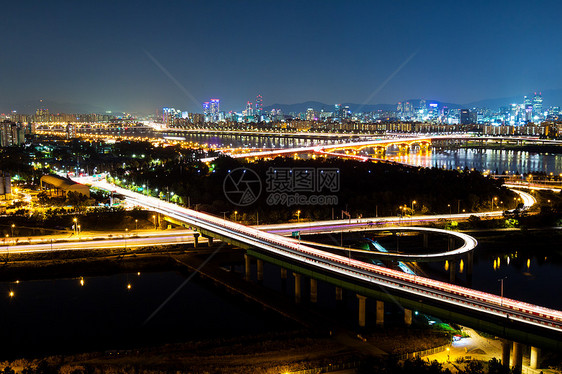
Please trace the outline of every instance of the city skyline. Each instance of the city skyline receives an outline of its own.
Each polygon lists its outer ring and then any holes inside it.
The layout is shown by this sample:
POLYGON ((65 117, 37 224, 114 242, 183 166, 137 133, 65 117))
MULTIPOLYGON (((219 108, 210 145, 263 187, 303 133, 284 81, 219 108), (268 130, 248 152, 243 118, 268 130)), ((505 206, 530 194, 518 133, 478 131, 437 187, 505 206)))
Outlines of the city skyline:
POLYGON ((529 92, 561 89, 556 63, 562 52, 554 37, 557 33, 556 16, 562 5, 547 1, 533 6, 523 2, 454 4, 441 2, 429 6, 412 2, 401 3, 339 2, 270 2, 249 2, 191 2, 183 4, 117 3, 102 2, 91 5, 56 2, 27 6, 17 3, 7 4, 1 40, 11 56, 0 63, 3 73, 0 107, 3 112, 43 99, 48 102, 86 104, 104 110, 148 113, 165 106, 181 107, 194 112, 207 98, 219 97, 225 110, 237 110, 258 93, 264 96, 264 105, 302 102, 310 100, 330 103, 391 104, 414 97, 464 104, 480 100, 524 95, 529 92))

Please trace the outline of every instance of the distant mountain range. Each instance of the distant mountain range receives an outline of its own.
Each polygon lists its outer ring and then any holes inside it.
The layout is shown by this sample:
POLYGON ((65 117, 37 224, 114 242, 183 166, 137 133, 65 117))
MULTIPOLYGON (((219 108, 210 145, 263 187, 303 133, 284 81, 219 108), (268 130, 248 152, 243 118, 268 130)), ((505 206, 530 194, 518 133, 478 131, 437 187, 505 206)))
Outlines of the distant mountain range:
MULTIPOLYGON (((265 111, 270 111, 273 109, 281 109, 284 114, 305 112, 310 108, 316 111, 324 110, 326 112, 333 112, 335 108, 334 104, 327 104, 315 101, 306 101, 308 102, 293 104, 275 104, 263 107, 265 111)), ((397 104, 367 104, 365 105, 353 103, 341 103, 342 107, 349 106, 349 109, 353 112, 364 112, 387 111, 393 111, 397 109, 397 104)), ((426 104, 433 103, 438 103, 440 107, 442 106, 446 106, 453 109, 459 109, 463 106, 457 104, 449 103, 443 103, 433 100, 426 100, 426 104)), ((416 107, 419 105, 420 99, 410 99, 408 100, 404 100, 404 102, 408 101, 416 107)))
MULTIPOLYGON (((39 107, 48 108, 51 113, 96 113, 100 114, 105 113, 107 109, 88 104, 80 103, 64 103, 48 100, 41 102, 38 100, 31 100, 27 101, 14 103, 6 103, 0 108, 0 112, 8 112, 15 109, 20 113, 33 114, 39 107)), ((517 96, 483 100, 462 104, 440 102, 436 100, 425 99, 427 104, 436 103, 441 107, 446 106, 451 109, 472 108, 483 108, 498 109, 503 106, 506 106, 512 103, 523 103, 523 95, 517 96)), ((307 101, 307 102, 291 104, 276 104, 265 106, 264 111, 270 111, 273 109, 281 109, 284 114, 305 112, 309 108, 319 111, 323 110, 327 112, 334 112, 334 104, 328 104, 315 101, 307 101)), ((389 104, 368 104, 364 105, 355 103, 341 103, 342 106, 348 106, 352 112, 367 112, 396 110, 397 103, 389 104)), ((562 106, 562 89, 546 90, 542 91, 543 103, 544 109, 553 106, 562 106)), ((408 101, 416 107, 419 105, 420 98, 404 100, 402 102, 408 101)), ((535 93, 531 92, 527 95, 531 96, 535 93)))
POLYGON ((36 110, 42 108, 49 109, 49 113, 92 113, 103 114, 107 110, 93 105, 81 103, 62 103, 50 100, 43 100, 42 102, 38 100, 29 100, 23 102, 7 104, 3 106, 0 110, 4 111, 15 110, 19 113, 28 114, 34 114, 36 110), (8 106, 8 109, 3 107, 8 106))
MULTIPOLYGON (((458 109, 483 108, 498 109, 503 106, 506 106, 513 103, 523 103, 524 95, 511 97, 481 100, 464 104, 448 103, 435 100, 425 99, 427 104, 436 103, 441 107, 445 106, 451 109, 458 109)), ((306 101, 308 102, 293 104, 275 104, 263 107, 265 111, 270 111, 273 109, 281 109, 284 114, 305 112, 309 108, 319 111, 323 110, 327 112, 334 112, 334 104, 327 104, 315 101, 306 101)), ((385 111, 392 110, 396 110, 397 104, 372 104, 364 105, 353 103, 341 103, 342 106, 348 106, 352 112, 372 112, 381 110, 385 111)), ((543 103, 543 107, 547 108, 551 106, 562 106, 562 89, 556 90, 548 90, 542 91, 543 103)), ((417 108, 421 99, 413 99, 404 100, 401 102, 410 102, 417 108)), ((527 95, 533 96, 534 92, 527 95)))

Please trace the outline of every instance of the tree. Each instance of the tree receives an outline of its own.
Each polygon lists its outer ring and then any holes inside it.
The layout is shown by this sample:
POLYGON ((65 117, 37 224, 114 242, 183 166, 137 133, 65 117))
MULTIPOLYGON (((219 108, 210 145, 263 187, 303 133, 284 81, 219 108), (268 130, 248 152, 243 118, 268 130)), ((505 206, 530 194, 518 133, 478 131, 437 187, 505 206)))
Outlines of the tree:
POLYGON ((498 359, 494 358, 492 358, 488 363, 488 373, 491 374, 511 374, 512 370, 509 368, 503 365, 498 359))
POLYGON ((69 191, 67 195, 67 199, 66 200, 68 204, 73 206, 74 208, 78 210, 82 210, 83 207, 88 206, 92 204, 94 200, 89 198, 86 196, 78 192, 73 191, 69 191))
POLYGON ((475 360, 470 360, 465 366, 464 370, 459 371, 460 373, 465 374, 485 374, 482 362, 475 360))

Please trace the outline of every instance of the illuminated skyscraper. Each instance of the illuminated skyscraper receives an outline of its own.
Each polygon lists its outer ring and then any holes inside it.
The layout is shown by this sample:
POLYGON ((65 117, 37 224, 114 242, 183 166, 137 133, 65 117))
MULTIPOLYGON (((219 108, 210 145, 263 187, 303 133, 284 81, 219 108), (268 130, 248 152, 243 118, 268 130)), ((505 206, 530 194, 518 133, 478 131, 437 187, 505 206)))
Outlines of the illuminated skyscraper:
POLYGON ((174 120, 181 117, 181 111, 174 108, 170 108, 166 107, 162 109, 162 115, 163 123, 165 124, 169 127, 173 127, 174 123, 174 120))
POLYGON ((66 126, 66 131, 67 139, 73 139, 77 137, 77 125, 69 122, 66 126))
POLYGON ((201 105, 203 106, 203 110, 205 122, 211 122, 210 115, 210 104, 209 102, 205 102, 201 105))
POLYGON ((306 114, 306 120, 310 121, 315 120, 316 120, 316 114, 313 108, 308 108, 306 114))
POLYGON ((396 112, 397 110, 397 114, 400 119, 404 119, 405 115, 404 114, 404 106, 402 102, 398 102, 396 112))
POLYGON ((343 115, 341 107, 341 104, 337 104, 335 105, 334 106, 334 118, 336 119, 340 119, 344 116, 343 115))
POLYGON ((263 113, 263 100, 261 95, 259 93, 258 96, 256 98, 256 102, 255 106, 256 110, 256 115, 259 117, 261 117, 263 113))
POLYGON ((409 103, 411 102, 406 102, 404 105, 404 114, 406 117, 410 117, 412 116, 414 111, 413 104, 409 103))
POLYGON ((211 120, 212 122, 216 122, 219 120, 220 104, 220 100, 218 99, 211 99, 210 102, 210 114, 212 119, 211 120))
POLYGON ((342 117, 343 119, 347 119, 352 117, 351 116, 352 113, 349 106, 345 106, 344 108, 343 106, 342 117))
POLYGON ((536 91, 535 93, 532 106, 533 106, 533 117, 537 119, 542 119, 543 115, 543 103, 542 94, 540 91, 537 95, 536 91))
POLYGON ((461 109, 460 112, 460 124, 462 125, 471 123, 470 112, 468 109, 461 109))
POLYGON ((248 101, 246 106, 245 115, 249 117, 254 116, 254 107, 252 102, 250 101, 248 101))
POLYGON ((18 146, 25 143, 25 128, 19 123, 12 122, 8 121, 4 121, 0 123, 0 147, 18 146))

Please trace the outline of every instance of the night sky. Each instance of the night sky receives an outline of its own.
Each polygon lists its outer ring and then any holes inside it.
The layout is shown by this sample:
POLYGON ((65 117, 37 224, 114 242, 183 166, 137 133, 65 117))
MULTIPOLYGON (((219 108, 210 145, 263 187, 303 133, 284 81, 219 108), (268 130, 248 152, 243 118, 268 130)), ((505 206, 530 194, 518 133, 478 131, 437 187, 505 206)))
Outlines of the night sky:
POLYGON ((40 98, 58 103, 85 103, 105 110, 153 112, 164 105, 191 111, 202 111, 197 103, 218 97, 224 110, 242 110, 245 102, 262 93, 265 105, 313 100, 326 103, 347 102, 375 104, 420 97, 462 104, 478 100, 528 94, 536 90, 561 89, 562 33, 561 21, 562 3, 557 1, 262 1, 120 1, 11 1, 3 3, 0 27, 0 110, 7 111, 25 102, 38 102, 40 98))

